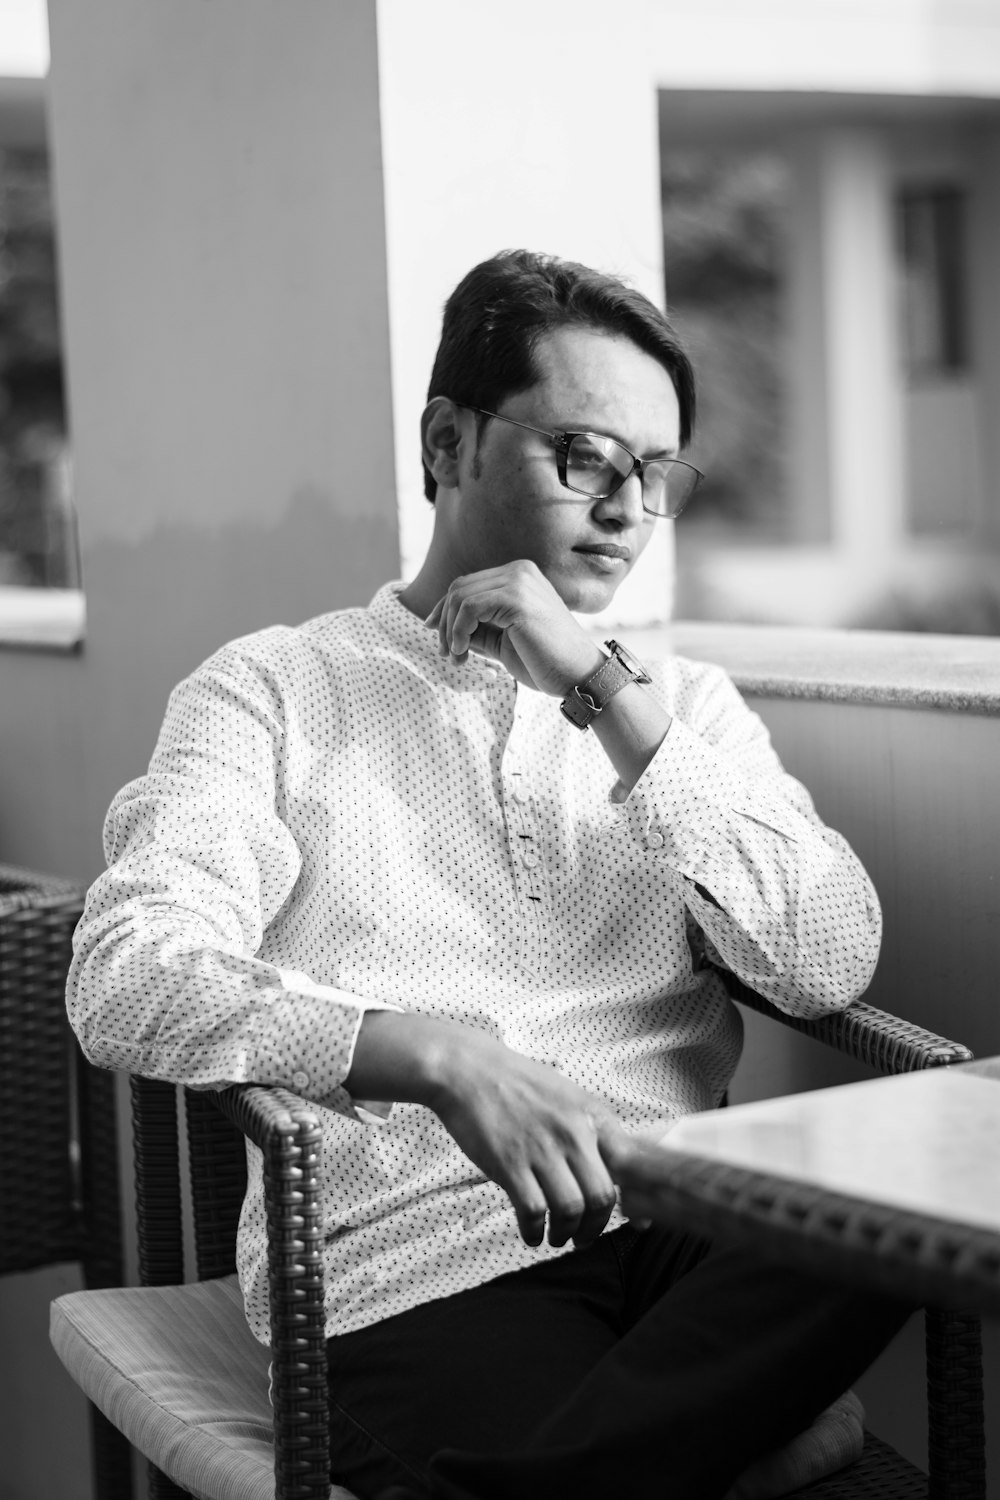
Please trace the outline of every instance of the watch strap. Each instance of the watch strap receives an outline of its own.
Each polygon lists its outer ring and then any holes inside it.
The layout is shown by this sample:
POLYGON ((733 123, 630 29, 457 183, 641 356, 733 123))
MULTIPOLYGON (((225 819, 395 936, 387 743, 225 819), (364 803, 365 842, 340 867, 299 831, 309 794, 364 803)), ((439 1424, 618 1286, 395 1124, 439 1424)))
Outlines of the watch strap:
POLYGON ((610 655, 592 676, 576 687, 560 704, 561 712, 577 727, 584 730, 614 695, 629 683, 636 680, 635 675, 616 655, 610 655))

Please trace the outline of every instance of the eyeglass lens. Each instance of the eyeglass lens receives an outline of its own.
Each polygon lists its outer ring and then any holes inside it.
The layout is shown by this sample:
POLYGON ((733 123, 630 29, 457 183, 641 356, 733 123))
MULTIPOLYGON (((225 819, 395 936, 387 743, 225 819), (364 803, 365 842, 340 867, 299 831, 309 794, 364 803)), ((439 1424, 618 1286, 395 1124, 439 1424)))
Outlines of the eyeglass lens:
MULTIPOLYGON (((595 434, 576 434, 570 441, 566 458, 567 480, 582 492, 598 497, 613 494, 633 471, 633 455, 613 439, 595 434)), ((642 474, 644 509, 667 518, 678 515, 691 496, 700 476, 692 466, 680 461, 667 459, 644 463, 642 474)))

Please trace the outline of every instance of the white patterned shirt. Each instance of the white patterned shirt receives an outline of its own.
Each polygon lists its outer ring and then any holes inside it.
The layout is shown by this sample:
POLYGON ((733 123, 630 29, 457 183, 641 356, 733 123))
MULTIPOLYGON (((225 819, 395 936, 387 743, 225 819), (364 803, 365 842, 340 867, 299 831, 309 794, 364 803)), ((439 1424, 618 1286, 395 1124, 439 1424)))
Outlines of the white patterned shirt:
MULTIPOLYGON (((719 668, 675 658, 651 666, 652 688, 673 720, 663 745, 627 797, 597 739, 568 723, 554 698, 519 687, 504 669, 473 655, 461 666, 439 656, 437 636, 399 602, 397 583, 381 589, 370 605, 259 632, 224 647, 175 689, 148 773, 116 796, 104 827, 108 871, 93 884, 77 934, 68 991, 71 1017, 87 1055, 97 1064, 205 1088, 247 1081, 284 1085, 321 1105, 328 1333, 343 1333, 567 1250, 523 1243, 507 1195, 467 1159, 433 1113, 420 1105, 362 1106, 343 1087, 365 1009, 398 1008, 455 1019, 555 1067, 608 1104, 629 1131, 646 1131, 719 1103, 739 1056, 742 1025, 713 964, 727 968, 793 1015, 843 1008, 867 986, 877 957, 881 920, 875 891, 844 839, 821 824, 803 787, 782 771, 763 726, 719 668)), ((267 1341, 267 1286, 260 1154, 253 1148, 237 1256, 251 1329, 267 1341)))

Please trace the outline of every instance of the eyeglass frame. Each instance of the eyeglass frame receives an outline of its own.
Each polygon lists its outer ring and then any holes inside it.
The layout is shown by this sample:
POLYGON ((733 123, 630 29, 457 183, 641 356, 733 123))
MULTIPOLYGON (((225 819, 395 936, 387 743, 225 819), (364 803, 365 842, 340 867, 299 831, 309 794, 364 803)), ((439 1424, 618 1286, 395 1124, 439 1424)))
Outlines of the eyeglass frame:
POLYGON ((620 490, 632 475, 638 473, 640 480, 643 510, 657 519, 676 519, 684 510, 705 476, 697 467, 676 457, 640 459, 615 437, 587 430, 547 430, 467 403, 455 402, 454 404, 489 418, 494 418, 546 437, 552 442, 556 456, 557 474, 562 485, 572 493, 583 495, 590 499, 601 500, 610 498, 620 490), (570 484, 565 474, 570 445, 576 437, 587 437, 612 441, 632 459, 632 467, 627 474, 622 475, 613 488, 600 495, 570 484), (646 467, 656 463, 678 465, 693 472, 697 476, 691 489, 680 508, 672 514, 650 509, 646 504, 643 474, 646 467))

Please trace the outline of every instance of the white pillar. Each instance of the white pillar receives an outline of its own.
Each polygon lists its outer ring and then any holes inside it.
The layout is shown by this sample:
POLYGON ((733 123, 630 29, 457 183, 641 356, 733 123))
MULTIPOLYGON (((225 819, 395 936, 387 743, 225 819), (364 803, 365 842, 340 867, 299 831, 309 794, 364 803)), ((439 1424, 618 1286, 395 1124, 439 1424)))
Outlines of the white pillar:
POLYGON ((787 483, 789 498, 790 541, 802 545, 828 542, 831 530, 829 399, 827 353, 826 301, 824 284, 826 223, 823 158, 817 133, 808 132, 784 143, 794 180, 789 215, 788 263, 786 400, 787 404, 787 483))
POLYGON ((824 132, 817 143, 823 303, 831 535, 835 546, 866 560, 866 568, 898 545, 904 530, 902 367, 893 241, 893 183, 886 143, 878 131, 837 127, 824 132))

